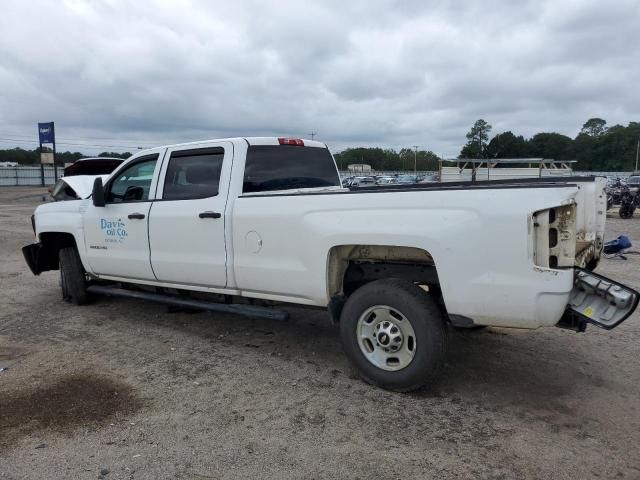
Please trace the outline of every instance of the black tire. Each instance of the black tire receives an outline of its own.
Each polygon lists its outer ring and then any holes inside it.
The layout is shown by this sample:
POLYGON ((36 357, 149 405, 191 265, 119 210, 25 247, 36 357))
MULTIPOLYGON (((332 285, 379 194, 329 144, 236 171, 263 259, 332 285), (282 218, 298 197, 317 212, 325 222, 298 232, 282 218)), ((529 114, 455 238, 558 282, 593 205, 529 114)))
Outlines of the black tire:
POLYGON ((60 270, 62 295, 63 299, 78 305, 83 305, 88 303, 89 299, 86 289, 86 285, 85 272, 78 253, 76 247, 69 247, 59 250, 59 266, 60 270))
POLYGON ((385 389, 402 392, 415 390, 437 379, 445 359, 447 347, 447 328, 440 309, 435 301, 427 292, 410 282, 398 279, 383 279, 366 284, 354 292, 348 299, 341 313, 340 326, 342 343, 346 354, 357 369, 363 379, 369 383, 385 389), (359 318, 370 308, 377 305, 387 306, 403 315, 410 323, 415 335, 415 353, 409 364, 400 370, 389 371, 379 367, 370 362, 361 350, 357 331, 359 318))
POLYGON ((624 205, 620 207, 619 212, 619 216, 624 219, 628 219, 632 217, 635 209, 628 205, 624 205))

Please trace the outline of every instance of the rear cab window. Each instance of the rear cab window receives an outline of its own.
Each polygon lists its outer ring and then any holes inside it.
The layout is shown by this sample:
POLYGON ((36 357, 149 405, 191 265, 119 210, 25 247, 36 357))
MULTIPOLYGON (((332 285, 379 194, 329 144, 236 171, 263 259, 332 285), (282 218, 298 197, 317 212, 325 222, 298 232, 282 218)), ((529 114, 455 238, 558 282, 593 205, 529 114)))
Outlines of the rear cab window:
POLYGON ((243 183, 243 193, 250 193, 297 189, 341 187, 340 179, 333 158, 327 148, 291 145, 253 145, 248 147, 243 183))

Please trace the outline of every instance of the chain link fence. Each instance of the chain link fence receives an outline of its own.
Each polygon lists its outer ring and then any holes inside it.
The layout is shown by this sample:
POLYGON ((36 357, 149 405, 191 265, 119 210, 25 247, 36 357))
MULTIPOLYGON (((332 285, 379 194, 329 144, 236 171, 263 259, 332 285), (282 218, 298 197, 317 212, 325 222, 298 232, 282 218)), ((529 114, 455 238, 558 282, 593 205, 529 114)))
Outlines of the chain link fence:
POLYGON ((55 167, 51 166, 20 166, 16 167, 0 167, 0 186, 46 186, 53 185, 64 173, 64 167, 60 166, 55 167))

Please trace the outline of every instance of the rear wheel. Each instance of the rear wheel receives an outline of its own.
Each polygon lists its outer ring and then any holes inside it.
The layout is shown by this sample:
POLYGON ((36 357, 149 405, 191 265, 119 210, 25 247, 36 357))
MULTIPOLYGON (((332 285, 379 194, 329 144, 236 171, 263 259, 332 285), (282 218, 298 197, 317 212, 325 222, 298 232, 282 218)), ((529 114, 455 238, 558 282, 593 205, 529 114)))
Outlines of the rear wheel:
POLYGON ((431 296, 413 283, 397 279, 385 279, 369 283, 358 289, 349 297, 341 314, 340 323, 342 341, 345 352, 365 381, 385 389, 397 391, 409 391, 417 389, 435 379, 440 371, 446 354, 446 327, 440 310, 431 296))
POLYGON ((86 290, 86 283, 85 272, 78 253, 76 247, 68 247, 59 250, 59 258, 60 280, 63 300, 79 305, 83 305, 88 303, 88 294, 86 290))

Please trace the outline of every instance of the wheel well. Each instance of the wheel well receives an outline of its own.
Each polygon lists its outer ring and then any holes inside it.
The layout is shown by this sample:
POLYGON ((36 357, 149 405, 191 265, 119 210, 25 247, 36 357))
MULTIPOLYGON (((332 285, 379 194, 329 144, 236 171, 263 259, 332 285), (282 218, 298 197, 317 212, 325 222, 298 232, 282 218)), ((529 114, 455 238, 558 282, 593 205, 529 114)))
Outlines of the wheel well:
POLYGON ((60 249, 70 247, 76 247, 75 237, 70 233, 58 232, 44 232, 39 235, 41 247, 39 261, 43 271, 52 270, 58 270, 59 266, 59 261, 58 257, 60 249))
POLYGON ((383 278, 399 278, 426 285, 435 286, 439 285, 436 267, 433 257, 428 251, 414 247, 373 245, 340 245, 332 248, 329 254, 328 263, 328 289, 330 298, 347 296, 364 284, 383 278))

